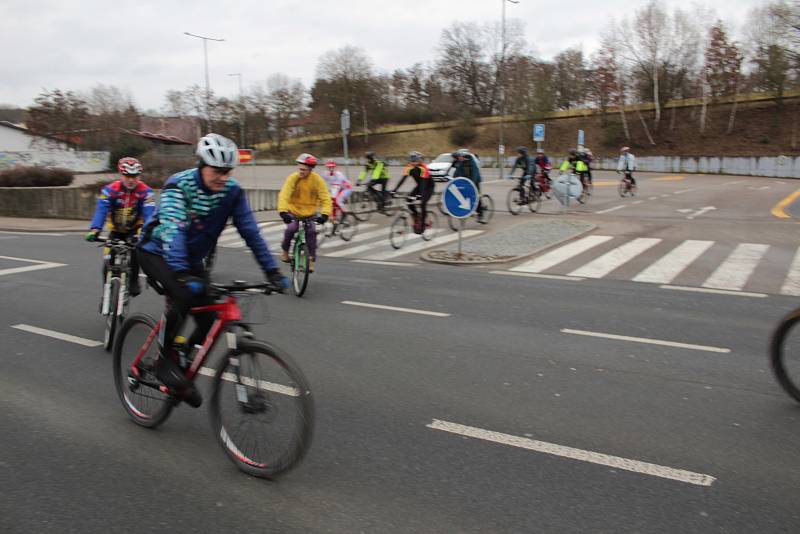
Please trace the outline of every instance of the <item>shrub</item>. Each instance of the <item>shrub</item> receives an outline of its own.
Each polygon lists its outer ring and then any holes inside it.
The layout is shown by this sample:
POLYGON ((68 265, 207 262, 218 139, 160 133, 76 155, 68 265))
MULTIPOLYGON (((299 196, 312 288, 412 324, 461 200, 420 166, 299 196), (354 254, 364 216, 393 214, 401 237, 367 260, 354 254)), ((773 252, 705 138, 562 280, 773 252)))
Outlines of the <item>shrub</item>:
POLYGON ((464 146, 472 144, 478 138, 478 133, 474 120, 467 119, 462 121, 451 129, 449 133, 449 141, 455 146, 464 146))
POLYGON ((72 172, 68 170, 57 168, 31 167, 18 166, 6 170, 0 171, 0 186, 5 187, 40 187, 67 186, 71 184, 74 178, 72 172))

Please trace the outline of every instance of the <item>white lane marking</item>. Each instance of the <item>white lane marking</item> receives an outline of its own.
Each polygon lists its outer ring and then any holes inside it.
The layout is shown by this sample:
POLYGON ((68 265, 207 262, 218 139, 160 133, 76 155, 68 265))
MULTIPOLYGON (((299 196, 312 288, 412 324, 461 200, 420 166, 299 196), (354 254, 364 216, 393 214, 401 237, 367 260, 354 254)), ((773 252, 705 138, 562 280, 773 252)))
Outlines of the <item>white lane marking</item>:
POLYGON ((726 348, 709 346, 662 340, 621 335, 572 329, 560 329, 562 333, 624 341, 636 342, 638 343, 681 348, 718 353, 730 353, 732 349, 726 348))
POLYGON ((496 179, 498 180, 482 181, 483 184, 495 183, 508 182, 511 180, 507 179, 496 179))
POLYGON ((522 272, 504 271, 490 271, 490 274, 508 275, 510 276, 527 277, 559 280, 580 281, 584 280, 584 278, 575 277, 563 275, 557 275, 543 274, 522 272))
POLYGON ((686 286, 666 285, 660 285, 660 289, 667 289, 683 291, 704 293, 711 294, 716 294, 749 297, 760 298, 764 298, 768 296, 768 294, 739 291, 725 290, 686 286))
MULTIPOLYGON (((458 239, 458 233, 451 233, 447 235, 435 238, 429 241, 420 240, 418 243, 405 246, 398 250, 392 249, 386 252, 378 253, 368 256, 364 259, 381 260, 387 260, 406 255, 413 252, 417 252, 429 248, 445 244, 458 239)), ((466 230, 461 233, 464 239, 484 233, 482 230, 466 230)))
POLYGON ((711 486, 717 478, 709 475, 611 455, 536 440, 435 419, 425 427, 459 435, 533 451, 569 459, 586 462, 641 474, 702 486, 711 486))
POLYGON ((359 263, 379 265, 394 266, 415 266, 420 265, 416 263, 400 262, 373 260, 354 259, 356 260, 351 260, 352 262, 359 263))
MULTIPOLYGON (((296 397, 300 396, 300 390, 297 388, 263 380, 259 380, 257 388, 264 390, 272 391, 277 393, 296 397)), ((214 369, 207 367, 200 367, 198 373, 204 376, 214 377, 216 373, 214 369)), ((245 386, 256 387, 256 380, 250 377, 244 376, 241 381, 245 386)), ((231 382, 237 382, 237 378, 235 374, 226 371, 222 376, 223 380, 231 382)))
POLYGON ((681 194, 692 191, 695 189, 693 188, 688 188, 690 189, 685 189, 674 192, 674 194, 681 194))
POLYGON ((788 273, 780 290, 780 294, 792 295, 796 296, 800 295, 800 248, 799 248, 794 258, 788 273))
POLYGON ((658 196, 651 196, 653 197, 649 197, 648 200, 655 200, 659 198, 658 196))
POLYGON ((589 263, 569 273, 570 276, 593 278, 601 278, 623 265, 640 254, 662 241, 660 238, 637 238, 612 250, 589 263))
POLYGON ((671 195, 669 194, 663 194, 659 196, 661 197, 659 198, 665 198, 671 195))
POLYGON ((602 214, 612 212, 627 207, 627 205, 621 205, 599 211, 595 212, 597 214, 602 214))
POLYGON ((352 237, 350 241, 345 241, 337 237, 336 239, 328 239, 317 248, 324 249, 333 248, 368 240, 377 237, 388 235, 387 229, 383 228, 369 232, 362 233, 361 230, 370 228, 376 226, 376 224, 370 223, 358 223, 358 233, 352 237))
POLYGON ((539 273, 576 256, 614 238, 612 236, 594 235, 590 235, 546 253, 532 260, 509 270, 516 272, 539 273))
MULTIPOLYGON (((285 231, 285 227, 275 227, 261 232, 262 238, 266 241, 271 241, 282 237, 285 231)), ((235 234, 230 237, 228 242, 220 243, 220 246, 228 248, 241 248, 246 246, 246 242, 237 234, 235 234)))
POLYGON ((432 316, 437 317, 449 317, 451 314, 445 313, 399 307, 351 301, 343 301, 340 303, 347 305, 372 308, 393 311, 403 312, 407 313, 432 316))
POLYGON ((733 185, 745 182, 747 180, 737 180, 739 181, 735 181, 727 182, 720 185, 722 186, 733 185))
POLYGON ((22 258, 6 256, 0 256, 1 259, 30 263, 35 264, 22 267, 0 269, 0 275, 7 275, 31 271, 54 268, 68 265, 67 264, 51 262, 22 258))
POLYGON ((735 290, 741 290, 747 282, 760 260, 766 253, 770 247, 764 244, 740 243, 728 257, 711 275, 701 286, 708 288, 735 290))
POLYGON ((10 326, 13 328, 24 331, 61 340, 88 347, 92 347, 103 346, 102 342, 79 337, 51 330, 41 328, 25 324, 19 324, 10 326))
POLYGON ((707 206, 698 210, 685 218, 689 219, 687 220, 692 220, 706 213, 717 209, 713 206, 707 206))
POLYGON ((651 283, 668 284, 692 263, 713 245, 715 241, 690 240, 686 240, 661 258, 634 277, 632 281, 651 283))
POLYGON ((0 234, 20 235, 29 236, 64 236, 64 233, 58 233, 36 232, 12 231, 0 231, 0 234))
POLYGON ((644 202, 644 200, 638 200, 631 203, 633 204, 631 205, 635 205, 640 204, 644 202))

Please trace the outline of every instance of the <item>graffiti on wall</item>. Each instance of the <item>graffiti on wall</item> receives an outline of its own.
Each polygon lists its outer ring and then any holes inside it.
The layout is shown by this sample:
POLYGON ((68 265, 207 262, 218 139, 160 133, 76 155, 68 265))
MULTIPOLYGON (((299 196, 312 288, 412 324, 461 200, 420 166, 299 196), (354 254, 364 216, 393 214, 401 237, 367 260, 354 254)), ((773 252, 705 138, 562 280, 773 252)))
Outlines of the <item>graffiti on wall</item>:
POLYGON ((110 153, 98 151, 93 152, 85 151, 58 151, 32 150, 30 151, 0 151, 0 169, 8 168, 23 165, 32 165, 46 167, 55 167, 64 168, 74 172, 100 172, 108 169, 110 153))

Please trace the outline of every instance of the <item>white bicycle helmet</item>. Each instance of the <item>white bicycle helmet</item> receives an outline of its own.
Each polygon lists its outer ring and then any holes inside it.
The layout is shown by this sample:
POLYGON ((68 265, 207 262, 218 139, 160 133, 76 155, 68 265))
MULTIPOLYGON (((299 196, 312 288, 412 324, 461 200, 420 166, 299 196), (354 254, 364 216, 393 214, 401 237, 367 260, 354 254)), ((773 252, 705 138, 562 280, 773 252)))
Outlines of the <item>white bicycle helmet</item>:
POLYGON ((222 168, 235 168, 239 162, 239 158, 237 145, 231 140, 218 134, 213 133, 209 133, 199 140, 196 153, 206 165, 222 168))

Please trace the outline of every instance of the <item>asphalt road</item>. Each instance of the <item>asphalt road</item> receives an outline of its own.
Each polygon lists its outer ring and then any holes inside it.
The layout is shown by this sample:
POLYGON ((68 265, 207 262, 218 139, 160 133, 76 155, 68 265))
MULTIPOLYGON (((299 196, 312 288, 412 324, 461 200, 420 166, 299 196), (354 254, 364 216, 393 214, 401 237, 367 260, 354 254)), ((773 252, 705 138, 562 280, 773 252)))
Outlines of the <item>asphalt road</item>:
MULTIPOLYGON (((316 435, 308 456, 298 468, 273 483, 242 475, 226 460, 210 432, 206 409, 179 408, 162 428, 150 432, 129 421, 114 392, 110 356, 102 350, 11 328, 21 323, 91 340, 102 339, 103 325, 98 313, 100 252, 76 236, 0 235, 0 532, 202 532, 230 530, 284 532, 797 532, 800 528, 800 474, 797 451, 800 408, 780 391, 769 372, 765 350, 772 329, 781 316, 798 305, 795 299, 767 286, 781 286, 798 243, 795 221, 773 217, 771 207, 797 187, 789 181, 700 177, 664 180, 646 176, 635 199, 620 199, 611 186, 598 186, 590 202, 567 215, 594 221, 608 248, 636 239, 662 239, 649 250, 690 240, 713 241, 707 261, 722 265, 728 255, 714 248, 749 242, 771 245, 741 288, 714 293, 669 290, 665 285, 630 281, 636 270, 627 263, 599 277, 569 275, 594 260, 591 249, 539 272, 511 271, 549 252, 500 268, 457 269, 398 258, 400 265, 353 262, 360 257, 322 257, 304 299, 286 295, 266 297, 267 321, 255 331, 291 352, 310 380, 317 407, 316 435), (445 314, 437 316, 343 304, 343 300, 445 314), (690 220, 686 218, 709 205, 716 206, 690 220), (40 270, 7 270, 40 265, 40 270)), ((258 278, 258 269, 245 249, 223 248, 216 277, 258 278)), ((133 305, 135 309, 160 314, 159 296, 148 290, 133 305)), ((675 279, 699 287, 716 266, 675 279)), ((504 227, 520 219, 498 213, 491 226, 504 227)))

